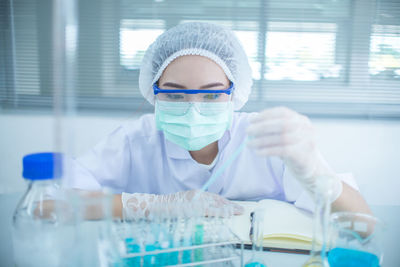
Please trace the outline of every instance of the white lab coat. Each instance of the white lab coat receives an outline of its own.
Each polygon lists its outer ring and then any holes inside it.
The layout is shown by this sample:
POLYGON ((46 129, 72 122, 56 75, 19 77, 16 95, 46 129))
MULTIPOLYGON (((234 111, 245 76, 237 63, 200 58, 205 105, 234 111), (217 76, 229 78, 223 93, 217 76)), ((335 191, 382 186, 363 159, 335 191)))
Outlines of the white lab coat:
MULTIPOLYGON (((235 112, 231 127, 218 142, 219 154, 215 166, 210 170, 193 160, 188 152, 179 146, 165 139, 162 131, 156 129, 154 114, 147 114, 134 121, 128 121, 119 127, 89 152, 73 161, 74 169, 73 175, 68 176, 64 184, 69 187, 90 190, 97 190, 103 187, 109 187, 116 193, 133 193, 138 192, 143 193, 164 194, 193 189, 199 189, 220 166, 229 158, 245 139, 246 135, 245 130, 248 124, 249 113, 235 112)), ((247 145, 240 154, 208 190, 233 200, 257 200, 269 198, 290 202, 303 209, 312 210, 313 206, 312 198, 308 194, 292 176, 280 159, 276 157, 260 157, 247 145)), ((346 174, 343 179, 353 187, 357 187, 353 178, 346 174)))

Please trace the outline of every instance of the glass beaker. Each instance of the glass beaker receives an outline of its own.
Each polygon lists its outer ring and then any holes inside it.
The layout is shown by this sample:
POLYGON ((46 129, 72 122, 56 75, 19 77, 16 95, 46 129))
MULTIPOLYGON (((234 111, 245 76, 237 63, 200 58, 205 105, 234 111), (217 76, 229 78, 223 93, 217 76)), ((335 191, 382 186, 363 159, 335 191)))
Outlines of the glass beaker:
POLYGON ((376 267, 380 266, 383 258, 382 245, 382 240, 383 223, 377 218, 371 215, 359 213, 347 212, 337 212, 332 214, 330 219, 331 231, 330 230, 331 238, 330 251, 328 255, 329 263, 331 267, 345 266, 355 266, 376 267))

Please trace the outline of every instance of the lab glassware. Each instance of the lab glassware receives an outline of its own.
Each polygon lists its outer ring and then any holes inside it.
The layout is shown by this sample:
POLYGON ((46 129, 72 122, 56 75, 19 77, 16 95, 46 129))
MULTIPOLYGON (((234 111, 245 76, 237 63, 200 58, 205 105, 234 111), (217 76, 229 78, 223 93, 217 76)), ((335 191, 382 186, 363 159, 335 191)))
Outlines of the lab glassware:
POLYGON ((383 257, 382 244, 382 234, 384 227, 382 222, 377 218, 371 215, 367 214, 348 212, 336 212, 331 215, 330 221, 331 229, 330 233, 331 237, 330 251, 328 257, 329 263, 331 267, 363 266, 370 267, 377 267, 381 265, 383 257))
POLYGON ((199 213, 199 206, 203 204, 200 201, 189 203, 182 201, 177 201, 175 209, 171 210, 166 206, 162 204, 152 208, 151 216, 143 218, 125 218, 119 222, 114 220, 112 223, 113 235, 119 239, 118 245, 120 258, 118 264, 124 266, 218 266, 243 266, 243 244, 240 239, 227 229, 221 229, 227 225, 221 224, 219 214, 210 210, 212 216, 205 217, 203 213, 199 213), (224 234, 216 235, 215 229, 224 234), (240 243, 240 250, 235 247, 240 243))
POLYGON ((303 267, 329 267, 329 263, 327 258, 327 254, 329 223, 330 210, 331 205, 332 189, 333 180, 329 177, 320 177, 323 179, 317 179, 314 195, 315 207, 313 225, 313 232, 312 247, 310 252, 310 256, 307 261, 303 265, 303 267))
POLYGON ((80 238, 76 248, 79 252, 79 266, 112 266, 118 259, 118 241, 112 234, 112 198, 113 196, 108 189, 105 188, 101 191, 83 191, 77 190, 72 192, 74 201, 75 209, 78 219, 78 224, 77 231, 80 238))
POLYGON ((76 241, 75 222, 73 209, 63 197, 63 192, 59 186, 59 179, 62 175, 62 155, 58 153, 37 153, 28 155, 23 158, 23 176, 29 183, 27 191, 17 206, 13 218, 12 227, 14 254, 16 266, 69 266, 74 264, 73 261, 74 257, 72 249, 76 241))
POLYGON ((245 267, 266 267, 266 265, 260 254, 263 252, 263 236, 264 218, 265 210, 261 209, 258 209, 251 213, 251 230, 250 235, 252 242, 252 255, 250 260, 246 263, 245 267))

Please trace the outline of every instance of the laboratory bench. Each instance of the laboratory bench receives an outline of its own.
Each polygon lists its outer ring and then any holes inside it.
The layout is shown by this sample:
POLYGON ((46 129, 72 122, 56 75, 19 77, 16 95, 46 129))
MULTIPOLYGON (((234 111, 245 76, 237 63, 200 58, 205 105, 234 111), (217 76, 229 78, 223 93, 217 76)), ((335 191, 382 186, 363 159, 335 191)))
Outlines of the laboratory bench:
MULTIPOLYGON (((398 246, 400 239, 400 206, 371 206, 372 209, 375 216, 381 219, 385 225, 385 230, 383 234, 383 249, 384 253, 382 267, 400 267, 400 247, 398 246)), ((0 247, 0 266, 5 267, 14 266, 13 259, 13 253, 11 231, 11 227, 12 215, 17 204, 22 195, 21 193, 12 193, 10 194, 0 194, 0 208, 1 212, 0 221, 0 238, 1 242, 0 247)), ((289 267, 301 266, 306 260, 308 255, 266 251, 262 253, 265 261, 268 267, 281 266, 291 266, 289 267)), ((249 259, 251 255, 251 251, 245 249, 244 258, 244 262, 249 259)))

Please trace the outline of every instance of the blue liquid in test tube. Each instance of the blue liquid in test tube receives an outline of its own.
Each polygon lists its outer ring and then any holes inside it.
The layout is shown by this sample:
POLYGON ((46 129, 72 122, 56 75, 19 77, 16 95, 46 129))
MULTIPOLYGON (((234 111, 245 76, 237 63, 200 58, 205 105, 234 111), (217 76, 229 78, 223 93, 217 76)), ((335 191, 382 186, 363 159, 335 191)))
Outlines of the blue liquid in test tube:
MULTIPOLYGON (((126 250, 127 254, 139 253, 140 251, 140 247, 138 243, 136 242, 134 238, 126 238, 125 241, 126 246, 126 250)), ((123 260, 124 265, 122 266, 140 266, 140 257, 138 256, 139 257, 127 258, 123 260)))

